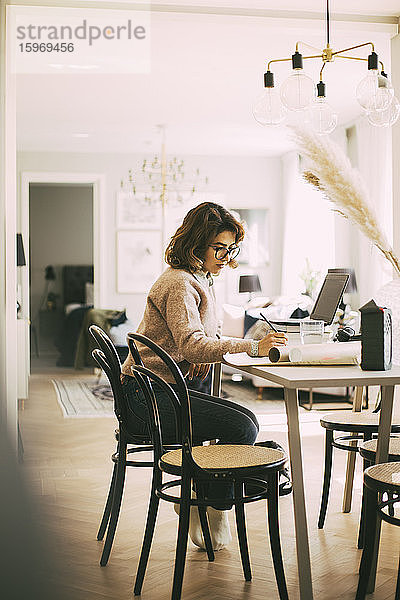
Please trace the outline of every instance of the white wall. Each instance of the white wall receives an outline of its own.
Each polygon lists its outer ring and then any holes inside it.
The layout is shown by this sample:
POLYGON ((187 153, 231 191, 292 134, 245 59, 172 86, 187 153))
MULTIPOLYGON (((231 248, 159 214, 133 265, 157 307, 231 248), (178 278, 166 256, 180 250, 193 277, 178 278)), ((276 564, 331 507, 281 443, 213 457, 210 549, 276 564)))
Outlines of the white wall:
MULTIPOLYGON (((270 207, 271 261, 261 276, 263 289, 268 296, 280 293, 282 216, 281 199, 281 162, 279 158, 241 157, 214 157, 194 156, 185 158, 185 168, 189 174, 198 167, 204 175, 209 177, 208 191, 225 194, 227 207, 242 207, 247 208, 270 207)), ((129 167, 136 171, 140 166, 144 156, 108 154, 20 153, 18 157, 18 172, 30 171, 83 172, 104 173, 106 183, 105 198, 100 209, 100 229, 105 233, 100 241, 104 267, 105 279, 104 308, 127 308, 128 314, 134 321, 138 321, 142 315, 145 298, 143 294, 118 294, 116 287, 116 227, 115 202, 121 179, 126 177, 129 167)))
MULTIPOLYGON (((392 130, 393 174, 393 243, 396 256, 400 256, 400 171, 399 167, 400 163, 400 119, 394 126, 392 130)), ((391 48, 392 54, 391 58, 392 68, 392 80, 394 87, 397 91, 396 95, 399 96, 400 90, 400 34, 391 39, 391 48)))
MULTIPOLYGON (((46 265, 51 265, 55 268, 56 280, 50 283, 49 291, 62 295, 62 265, 93 265, 93 195, 91 186, 30 185, 30 258, 31 280, 31 318, 37 313, 45 284, 44 273, 46 265)), ((62 297, 59 298, 58 305, 62 304, 62 297)))

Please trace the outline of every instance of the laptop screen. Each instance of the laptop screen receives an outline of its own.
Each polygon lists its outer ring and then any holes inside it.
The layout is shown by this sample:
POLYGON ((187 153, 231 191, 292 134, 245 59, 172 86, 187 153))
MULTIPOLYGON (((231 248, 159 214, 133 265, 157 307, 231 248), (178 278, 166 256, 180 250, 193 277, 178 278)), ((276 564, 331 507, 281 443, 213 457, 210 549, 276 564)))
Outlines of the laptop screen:
POLYGON ((328 273, 324 281, 313 308, 311 313, 310 318, 314 320, 320 320, 324 321, 325 325, 330 325, 333 320, 349 278, 349 274, 345 273, 328 273))

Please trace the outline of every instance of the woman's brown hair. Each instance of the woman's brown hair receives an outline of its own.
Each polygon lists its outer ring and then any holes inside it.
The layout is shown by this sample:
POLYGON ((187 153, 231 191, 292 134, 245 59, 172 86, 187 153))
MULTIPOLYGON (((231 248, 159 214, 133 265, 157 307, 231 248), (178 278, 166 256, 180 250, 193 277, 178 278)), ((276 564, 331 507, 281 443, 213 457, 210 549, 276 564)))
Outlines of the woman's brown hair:
MULTIPOLYGON (((243 240, 245 233, 242 225, 231 213, 221 206, 210 202, 205 202, 188 211, 182 224, 173 235, 165 253, 165 260, 172 268, 183 268, 193 272, 201 270, 203 264, 202 260, 209 245, 219 234, 225 231, 231 231, 235 236, 235 244, 239 243, 243 240)), ((228 264, 232 268, 237 267, 237 262, 231 259, 228 264)))

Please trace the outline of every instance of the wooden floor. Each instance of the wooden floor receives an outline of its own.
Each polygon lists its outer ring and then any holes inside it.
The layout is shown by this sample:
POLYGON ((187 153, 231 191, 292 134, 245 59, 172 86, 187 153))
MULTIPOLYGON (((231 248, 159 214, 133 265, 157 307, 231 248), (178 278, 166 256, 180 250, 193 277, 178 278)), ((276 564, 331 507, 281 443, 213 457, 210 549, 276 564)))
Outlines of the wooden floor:
MULTIPOLYGON (((25 452, 22 469, 28 480, 33 498, 39 501, 39 526, 49 533, 55 566, 50 576, 65 597, 77 600, 124 600, 133 597, 132 589, 141 543, 146 512, 150 477, 150 470, 129 469, 119 525, 109 565, 103 569, 98 565, 103 543, 96 541, 96 533, 108 487, 111 470, 110 455, 114 449, 113 434, 115 423, 111 418, 83 419, 66 419, 62 417, 50 379, 51 373, 32 375, 30 386, 30 396, 19 416, 25 452)), ((331 499, 325 529, 319 532, 317 524, 323 466, 323 433, 317 419, 302 425, 305 473, 315 600, 354 599, 360 553, 356 548, 361 482, 361 476, 357 478, 352 514, 341 514, 341 496, 343 487, 345 454, 337 450, 335 457, 331 499)), ((206 554, 189 545, 183 592, 184 600, 216 599, 221 600, 273 600, 278 598, 265 525, 265 504, 260 502, 247 507, 248 533, 254 580, 247 583, 243 580, 236 538, 228 548, 218 553, 213 564, 208 563, 206 554)), ((177 519, 170 504, 162 502, 150 562, 141 597, 145 600, 162 600, 170 597, 177 519)), ((386 600, 394 597, 400 535, 399 528, 383 524, 377 587, 372 599, 386 600)), ((290 599, 299 599, 296 567, 292 496, 280 499, 281 538, 290 599)), ((273 439, 286 445, 285 428, 277 422, 270 427, 264 413, 261 439, 273 439)), ((262 403, 263 413, 268 412, 267 400, 262 403)))

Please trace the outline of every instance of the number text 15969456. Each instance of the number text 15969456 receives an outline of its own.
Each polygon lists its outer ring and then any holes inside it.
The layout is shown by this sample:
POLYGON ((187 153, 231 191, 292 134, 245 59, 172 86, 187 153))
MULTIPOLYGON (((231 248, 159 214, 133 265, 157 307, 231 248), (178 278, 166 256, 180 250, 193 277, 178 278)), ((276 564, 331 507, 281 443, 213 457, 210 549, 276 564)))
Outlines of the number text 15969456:
POLYGON ((74 45, 72 42, 68 43, 64 42, 55 44, 48 42, 47 43, 43 42, 39 43, 35 42, 26 42, 18 45, 21 53, 22 51, 27 53, 31 52, 35 53, 40 52, 59 52, 63 53, 68 52, 74 52, 74 45))

